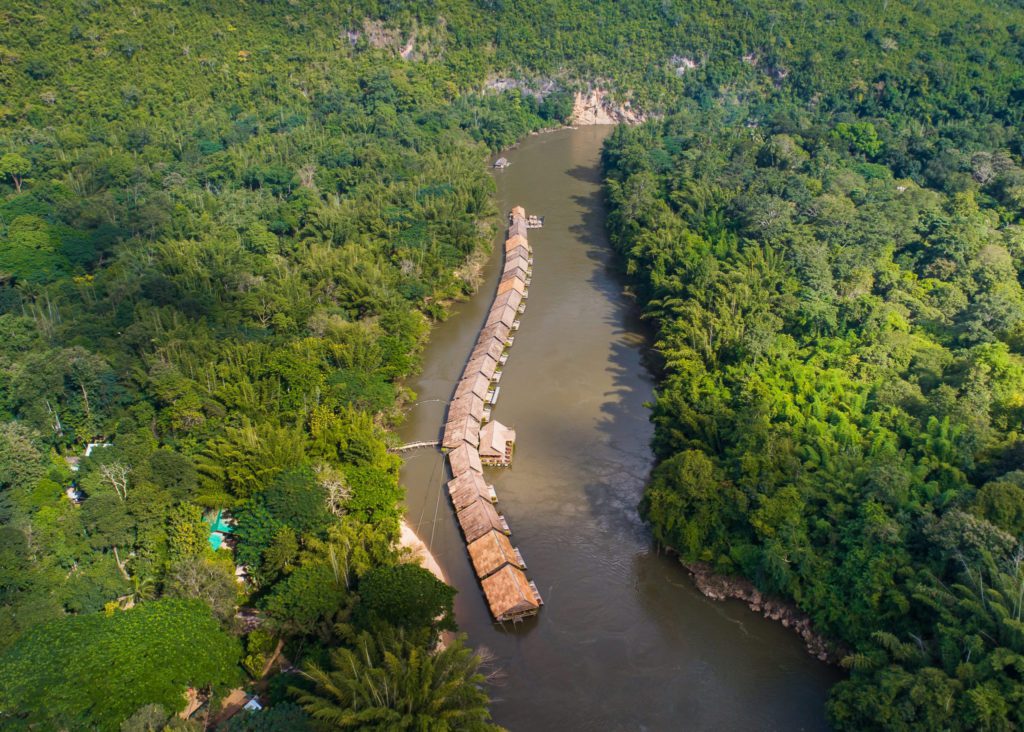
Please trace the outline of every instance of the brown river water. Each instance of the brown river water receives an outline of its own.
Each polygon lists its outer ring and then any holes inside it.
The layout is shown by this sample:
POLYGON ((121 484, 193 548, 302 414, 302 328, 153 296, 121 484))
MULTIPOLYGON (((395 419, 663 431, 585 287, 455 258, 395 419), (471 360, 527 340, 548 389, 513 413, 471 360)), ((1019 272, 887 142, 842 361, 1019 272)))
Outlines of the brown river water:
MULTIPOLYGON (((536 262, 527 307, 504 373, 494 418, 518 431, 513 468, 486 470, 513 536, 546 603, 537 617, 515 627, 493 624, 472 569, 443 484, 448 477, 439 452, 430 448, 409 453, 401 476, 407 491, 408 519, 457 589, 456 619, 473 647, 489 647, 506 677, 492 692, 494 720, 514 732, 548 730, 825 730, 824 700, 840 673, 810 658, 796 634, 753 613, 738 602, 713 602, 701 596, 677 561, 658 552, 636 510, 652 461, 647 403, 652 398, 653 380, 644 365, 645 336, 634 303, 624 295, 604 229, 604 206, 600 188, 599 154, 610 127, 586 127, 531 137, 506 154, 512 166, 495 174, 499 204, 504 213, 516 204, 547 218, 543 229, 529 232, 536 262)), ((500 245, 488 262, 481 291, 435 328, 426 351, 422 374, 409 382, 419 401, 399 431, 404 441, 436 439, 441 429, 446 406, 488 310, 500 270, 500 245)))

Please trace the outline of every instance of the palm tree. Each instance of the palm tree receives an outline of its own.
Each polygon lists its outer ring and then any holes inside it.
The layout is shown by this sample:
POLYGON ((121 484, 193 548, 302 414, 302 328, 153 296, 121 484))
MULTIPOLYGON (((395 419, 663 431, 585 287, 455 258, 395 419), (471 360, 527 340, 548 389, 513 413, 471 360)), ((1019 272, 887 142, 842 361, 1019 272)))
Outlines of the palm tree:
POLYGON ((118 601, 124 609, 129 609, 142 602, 153 599, 156 593, 156 585, 155 580, 151 577, 141 577, 134 574, 131 578, 132 586, 129 592, 119 598, 118 601))
POLYGON ((331 652, 331 668, 326 670, 314 665, 307 668, 306 676, 316 684, 312 691, 292 689, 308 714, 332 728, 389 731, 446 732, 460 730, 492 732, 501 729, 489 722, 488 697, 483 688, 486 678, 481 672, 482 658, 463 645, 463 635, 444 648, 434 653, 423 645, 411 641, 401 632, 389 631, 375 637, 365 633, 358 638, 354 649, 338 648, 331 652))

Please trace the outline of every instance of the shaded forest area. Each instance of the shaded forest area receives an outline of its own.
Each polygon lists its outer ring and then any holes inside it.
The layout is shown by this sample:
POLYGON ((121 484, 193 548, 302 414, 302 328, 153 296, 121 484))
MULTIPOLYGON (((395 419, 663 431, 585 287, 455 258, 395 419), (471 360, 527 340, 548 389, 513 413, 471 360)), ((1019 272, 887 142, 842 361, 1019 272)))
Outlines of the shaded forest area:
MULTIPOLYGON (((837 729, 1017 729, 1024 725, 1024 394, 1024 242, 1019 94, 995 94, 1007 80, 970 66, 958 71, 974 91, 954 88, 901 99, 882 96, 832 105, 804 94, 813 82, 798 78, 763 102, 737 106, 690 104, 662 121, 615 132, 605 151, 610 230, 647 316, 656 323, 663 370, 654 407, 656 468, 641 507, 659 542, 722 573, 749 576, 760 589, 790 599, 811 617, 817 630, 849 649, 842 663, 851 673, 829 696, 829 717, 837 729), (971 95, 989 89, 985 108, 972 107, 971 95)), ((912 86, 913 68, 885 80, 884 88, 912 86)))

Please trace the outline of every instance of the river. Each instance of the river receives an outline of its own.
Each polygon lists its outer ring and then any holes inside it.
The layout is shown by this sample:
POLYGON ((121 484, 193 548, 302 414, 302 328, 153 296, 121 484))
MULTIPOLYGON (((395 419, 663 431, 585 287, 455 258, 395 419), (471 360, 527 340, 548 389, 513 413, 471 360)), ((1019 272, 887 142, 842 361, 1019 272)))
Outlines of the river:
MULTIPOLYGON (((491 621, 444 488, 445 471, 439 451, 423 450, 409 454, 401 477, 407 489, 408 518, 457 590, 456 619, 474 647, 489 647, 506 677, 492 692, 494 720, 514 732, 542 730, 825 730, 824 699, 839 673, 809 657, 797 635, 733 602, 716 603, 701 596, 676 560, 659 554, 635 509, 653 461, 649 448, 652 429, 644 403, 652 398, 653 381, 643 362, 645 339, 635 305, 624 295, 603 226, 604 209, 600 188, 599 154, 609 127, 585 127, 531 137, 506 155, 512 166, 495 174, 501 210, 522 204, 529 213, 547 216, 543 230, 530 231, 535 263, 527 307, 504 373, 494 418, 518 431, 513 469, 487 469, 518 547, 546 603, 537 618, 505 629, 491 621)), ((487 312, 499 273, 502 247, 498 246, 488 263, 479 295, 454 307, 451 318, 436 327, 426 351, 422 373, 409 384, 420 400, 399 432, 406 441, 436 438, 445 415, 445 407, 487 312)))

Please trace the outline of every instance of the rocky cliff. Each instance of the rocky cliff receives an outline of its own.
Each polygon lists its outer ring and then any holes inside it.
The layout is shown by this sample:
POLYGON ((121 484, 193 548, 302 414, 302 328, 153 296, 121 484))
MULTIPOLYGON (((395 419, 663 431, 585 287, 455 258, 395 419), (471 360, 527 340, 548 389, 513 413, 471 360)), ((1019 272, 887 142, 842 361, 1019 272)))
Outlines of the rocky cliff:
POLYGON ((574 107, 571 121, 571 125, 628 124, 638 124, 648 119, 643 113, 633 110, 628 102, 617 104, 610 100, 606 90, 599 88, 595 88, 586 93, 578 92, 575 96, 574 107))

